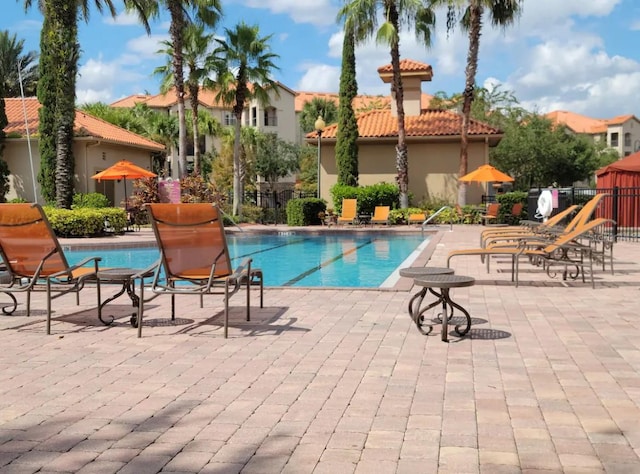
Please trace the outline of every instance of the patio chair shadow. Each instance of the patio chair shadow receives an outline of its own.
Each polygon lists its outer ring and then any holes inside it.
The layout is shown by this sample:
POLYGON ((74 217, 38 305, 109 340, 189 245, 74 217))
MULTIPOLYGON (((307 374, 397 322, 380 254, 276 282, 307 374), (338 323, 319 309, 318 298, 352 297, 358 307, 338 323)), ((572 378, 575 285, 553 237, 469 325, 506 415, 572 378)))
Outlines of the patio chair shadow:
MULTIPOLYGON (((293 331, 308 332, 310 328, 297 327, 293 325, 299 320, 296 317, 290 318, 283 324, 273 324, 284 318, 283 317, 290 308, 271 306, 267 308, 256 308, 252 313, 250 322, 245 320, 240 308, 234 311, 235 308, 231 308, 231 314, 229 320, 229 326, 240 330, 245 334, 250 336, 277 335, 287 332, 293 331)), ((203 320, 197 321, 190 325, 179 330, 176 334, 191 334, 197 336, 201 336, 218 335, 219 332, 224 329, 224 311, 222 310, 203 320), (213 327, 208 330, 207 327, 213 327)))

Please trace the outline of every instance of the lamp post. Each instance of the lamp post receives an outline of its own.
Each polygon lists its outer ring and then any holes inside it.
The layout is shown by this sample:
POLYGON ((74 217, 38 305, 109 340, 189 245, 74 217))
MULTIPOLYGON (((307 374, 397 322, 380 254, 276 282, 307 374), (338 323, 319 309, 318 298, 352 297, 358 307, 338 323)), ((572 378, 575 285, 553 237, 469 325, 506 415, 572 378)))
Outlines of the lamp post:
POLYGON ((27 141, 28 152, 30 161, 31 175, 34 196, 33 198, 35 203, 38 203, 38 198, 36 186, 36 179, 34 169, 33 158, 31 144, 31 140, 26 107, 24 90, 23 86, 22 75, 22 62, 23 58, 20 58, 17 65, 19 84, 20 85, 21 97, 25 126, 27 141))
POLYGON ((321 182, 320 178, 321 168, 321 139, 322 133, 326 125, 321 115, 319 115, 314 125, 315 129, 317 133, 317 141, 318 139, 317 148, 317 197, 320 198, 321 188, 320 186, 321 182))

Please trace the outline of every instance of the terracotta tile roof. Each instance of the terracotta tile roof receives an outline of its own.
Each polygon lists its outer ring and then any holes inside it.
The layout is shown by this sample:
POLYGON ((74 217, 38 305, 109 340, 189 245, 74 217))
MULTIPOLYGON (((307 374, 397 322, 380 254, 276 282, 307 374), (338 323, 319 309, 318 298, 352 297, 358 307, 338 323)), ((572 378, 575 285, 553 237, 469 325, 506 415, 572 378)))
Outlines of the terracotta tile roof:
POLYGON ((620 125, 632 119, 638 120, 633 114, 629 114, 617 116, 610 119, 596 119, 572 112, 559 110, 548 113, 544 115, 553 122, 563 124, 572 130, 577 133, 595 134, 600 133, 605 133, 609 125, 620 125))
MULTIPOLYGON (((92 116, 84 112, 76 110, 74 126, 75 137, 88 137, 119 144, 160 151, 166 149, 163 145, 92 116)), ((22 100, 18 98, 5 98, 5 108, 9 124, 5 128, 5 133, 17 133, 22 136, 26 135, 26 131, 22 100)), ((41 106, 36 98, 26 98, 25 103, 29 130, 32 135, 37 135, 39 123, 38 112, 41 106)))
POLYGON ((123 98, 110 104, 113 107, 117 107, 130 108, 134 107, 138 103, 144 103, 149 100, 153 96, 149 94, 136 94, 123 98))
MULTIPOLYGON (((391 96, 373 95, 357 95, 353 101, 353 107, 356 112, 367 108, 373 105, 377 108, 390 108, 391 96)), ((297 92, 295 99, 295 110, 297 113, 302 111, 305 103, 310 102, 316 97, 321 99, 332 100, 337 106, 339 102, 339 95, 336 93, 314 92, 297 92)), ((421 108, 428 108, 430 102, 433 96, 422 92, 421 97, 421 108)))
MULTIPOLYGON (((111 107, 132 107, 139 102, 146 103, 149 107, 156 108, 167 108, 173 106, 177 103, 175 88, 173 87, 165 93, 154 95, 133 95, 112 103, 111 107)), ((226 106, 220 101, 215 99, 217 92, 210 89, 205 89, 201 87, 199 91, 198 98, 199 103, 208 108, 229 109, 231 107, 226 106)), ((295 92, 277 81, 278 86, 282 89, 288 91, 294 96, 295 92)), ((185 96, 185 101, 189 100, 188 91, 185 96)))
POLYGON ((622 115, 611 118, 606 120, 606 123, 610 125, 620 125, 632 119, 638 119, 632 114, 625 114, 627 115, 622 115))
MULTIPOLYGON (((408 76, 418 77, 423 81, 429 81, 432 79, 433 73, 431 65, 413 60, 407 59, 402 59, 400 62, 400 70, 403 77, 408 76)), ((393 69, 391 64, 387 64, 378 68, 377 70, 384 82, 390 82, 392 77, 393 69)))
MULTIPOLYGON (((460 136, 461 116, 453 112, 442 110, 427 109, 422 111, 420 116, 406 116, 405 123, 407 137, 429 137, 460 136)), ((373 110, 359 115, 357 119, 360 138, 387 138, 397 137, 397 117, 393 116, 390 110, 373 110)), ((501 136, 503 132, 480 122, 471 119, 469 135, 488 135, 501 136)), ((325 128, 322 135, 323 138, 336 138, 337 130, 337 124, 332 124, 325 128)), ((316 132, 312 132, 306 135, 307 138, 316 138, 316 132)))

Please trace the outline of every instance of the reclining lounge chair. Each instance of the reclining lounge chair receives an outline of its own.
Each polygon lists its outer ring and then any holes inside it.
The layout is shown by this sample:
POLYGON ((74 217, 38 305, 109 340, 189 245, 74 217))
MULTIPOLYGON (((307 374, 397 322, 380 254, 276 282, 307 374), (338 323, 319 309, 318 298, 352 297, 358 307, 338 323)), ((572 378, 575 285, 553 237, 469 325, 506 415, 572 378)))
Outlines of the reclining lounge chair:
POLYGON ((337 220, 337 224, 355 224, 357 217, 357 199, 343 199, 342 202, 341 214, 337 220))
MULTIPOLYGON (((79 304, 79 293, 88 279, 94 280, 99 268, 100 257, 89 257, 74 265, 69 265, 56 236, 52 229, 42 208, 37 204, 24 203, 0 204, 0 254, 10 278, 5 278, 5 283, 0 287, 0 291, 10 294, 22 292, 26 293, 26 312, 29 317, 31 309, 30 299, 32 291, 47 291, 47 306, 46 329, 47 334, 51 333, 52 300, 70 292, 76 292, 76 303, 79 304)), ((98 301, 100 297, 100 287, 97 281, 98 301)))
POLYGON ((479 255, 486 257, 488 263, 490 255, 502 255, 511 257, 511 267, 512 279, 518 287, 519 260, 522 256, 527 257, 537 263, 541 263, 549 274, 552 266, 575 267, 581 271, 583 283, 585 280, 584 271, 587 266, 589 268, 592 287, 596 288, 593 276, 593 262, 591 246, 580 243, 579 239, 586 236, 597 228, 613 222, 609 219, 597 218, 574 230, 554 238, 533 237, 521 240, 516 245, 497 245, 485 248, 467 249, 461 249, 450 252, 447 259, 447 267, 450 267, 451 259, 458 256, 479 255))
MULTIPOLYGON (((187 294, 204 296, 213 294, 224 295, 224 337, 228 338, 229 304, 230 297, 243 287, 246 288, 246 320, 250 321, 250 287, 255 284, 260 286, 260 306, 263 307, 263 275, 261 270, 251 267, 252 259, 247 258, 233 270, 229 253, 221 214, 216 206, 208 203, 196 204, 146 204, 147 209, 160 252, 160 260, 156 265, 151 289, 156 295, 171 294, 171 318, 175 320, 175 296, 187 294)), ((145 284, 141 281, 140 288, 141 292, 138 319, 138 338, 141 334, 145 284)))

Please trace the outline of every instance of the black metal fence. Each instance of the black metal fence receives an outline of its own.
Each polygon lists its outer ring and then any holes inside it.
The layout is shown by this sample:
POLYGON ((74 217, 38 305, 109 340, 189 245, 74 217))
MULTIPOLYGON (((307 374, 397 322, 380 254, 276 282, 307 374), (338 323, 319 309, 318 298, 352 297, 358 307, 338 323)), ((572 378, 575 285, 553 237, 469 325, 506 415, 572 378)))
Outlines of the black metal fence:
MULTIPOLYGON (((574 204, 581 205, 587 202, 597 194, 605 194, 593 217, 602 217, 615 221, 610 227, 610 233, 614 240, 640 240, 640 188, 636 187, 590 188, 571 187, 571 188, 558 188, 558 207, 554 212, 559 212, 574 204)), ((531 189, 529 193, 529 212, 531 216, 532 202, 535 202, 540 191, 531 189)))
MULTIPOLYGON (((310 198, 317 198, 316 192, 306 192, 291 190, 283 190, 281 191, 266 192, 250 191, 244 193, 243 205, 255 206, 261 208, 260 216, 251 216, 262 223, 269 224, 283 224, 287 222, 286 210, 287 204, 291 199, 310 198)), ((233 195, 231 191, 227 197, 228 202, 233 202, 233 195)))

